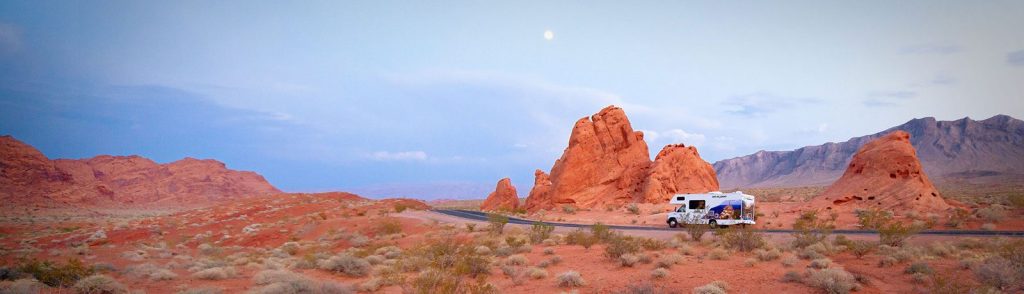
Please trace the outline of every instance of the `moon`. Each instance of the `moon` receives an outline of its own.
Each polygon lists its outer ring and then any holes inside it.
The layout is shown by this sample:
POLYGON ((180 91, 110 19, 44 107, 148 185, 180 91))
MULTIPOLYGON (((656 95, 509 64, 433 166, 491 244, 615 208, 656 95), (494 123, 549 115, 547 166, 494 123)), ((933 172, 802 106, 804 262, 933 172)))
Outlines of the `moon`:
POLYGON ((548 40, 549 41, 553 40, 554 36, 554 33, 550 30, 545 30, 543 34, 544 39, 548 40))

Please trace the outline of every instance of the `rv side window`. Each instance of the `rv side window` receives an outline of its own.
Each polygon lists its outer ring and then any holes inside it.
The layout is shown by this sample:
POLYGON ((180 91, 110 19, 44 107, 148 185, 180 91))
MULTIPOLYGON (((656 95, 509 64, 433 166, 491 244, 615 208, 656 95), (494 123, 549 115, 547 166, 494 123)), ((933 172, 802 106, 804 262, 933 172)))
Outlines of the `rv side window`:
POLYGON ((689 200, 689 205, 688 209, 704 209, 705 207, 705 201, 703 200, 691 200, 690 202, 689 200))

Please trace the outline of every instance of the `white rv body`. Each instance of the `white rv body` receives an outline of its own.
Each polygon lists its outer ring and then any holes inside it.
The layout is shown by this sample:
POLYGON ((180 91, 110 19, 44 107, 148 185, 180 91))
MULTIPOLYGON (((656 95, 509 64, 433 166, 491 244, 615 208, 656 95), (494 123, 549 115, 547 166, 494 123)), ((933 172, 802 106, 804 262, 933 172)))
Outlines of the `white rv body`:
POLYGON ((675 194, 670 200, 670 204, 678 205, 674 211, 668 214, 666 221, 670 227, 675 227, 681 224, 705 224, 713 226, 749 225, 755 224, 755 218, 756 214, 754 209, 755 197, 739 191, 730 193, 716 192, 693 194, 675 194))

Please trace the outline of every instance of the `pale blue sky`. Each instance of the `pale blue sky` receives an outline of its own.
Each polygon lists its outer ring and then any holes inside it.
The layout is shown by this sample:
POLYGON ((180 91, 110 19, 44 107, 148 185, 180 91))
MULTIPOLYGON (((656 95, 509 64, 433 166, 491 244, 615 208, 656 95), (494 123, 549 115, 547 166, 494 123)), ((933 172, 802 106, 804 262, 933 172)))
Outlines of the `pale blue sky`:
POLYGON ((763 150, 784 150, 873 133, 918 117, 983 119, 998 114, 1024 116, 1024 1, 646 1, 637 3, 588 1, 358 1, 294 2, 276 1, 4 1, 0 3, 0 133, 11 134, 37 147, 52 158, 79 158, 102 154, 140 154, 164 163, 187 156, 220 159, 233 168, 257 171, 287 191, 359 190, 368 187, 461 183, 491 187, 498 178, 510 177, 525 196, 536 168, 548 170, 566 145, 572 122, 610 104, 623 106, 636 128, 647 132, 652 156, 666 143, 694 144, 709 162, 763 150), (554 40, 543 39, 544 30, 554 31, 554 40))

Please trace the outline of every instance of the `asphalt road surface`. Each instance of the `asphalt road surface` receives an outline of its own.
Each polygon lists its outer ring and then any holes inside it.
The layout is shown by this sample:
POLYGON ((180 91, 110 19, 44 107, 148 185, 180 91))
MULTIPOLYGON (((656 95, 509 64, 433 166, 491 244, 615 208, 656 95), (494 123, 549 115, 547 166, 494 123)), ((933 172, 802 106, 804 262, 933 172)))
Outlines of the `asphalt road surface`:
MULTIPOLYGON (((1024 237, 1024 231, 993 231, 971 230, 926 230, 917 234, 924 235, 957 236, 1001 236, 1024 237)), ((432 211, 452 216, 467 219, 481 221, 488 221, 487 214, 479 211, 444 209, 436 209, 432 211)), ((677 228, 670 228, 666 225, 662 227, 638 226, 608 225, 609 228, 617 230, 661 231, 678 231, 682 232, 684 230, 677 228)), ((587 224, 559 223, 553 222, 541 222, 546 224, 558 227, 581 228, 587 228, 591 226, 587 224)), ((877 234, 877 231, 871 230, 834 230, 833 233, 844 234, 877 234)), ((516 224, 531 225, 537 221, 516 218, 514 217, 509 217, 509 223, 516 224)), ((793 230, 777 229, 760 229, 756 231, 768 233, 793 233, 793 230)))

